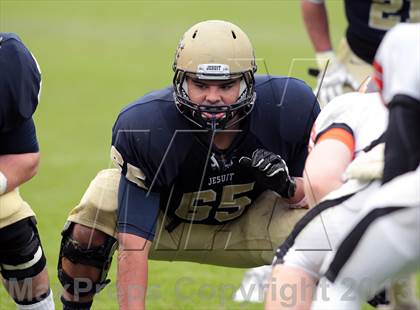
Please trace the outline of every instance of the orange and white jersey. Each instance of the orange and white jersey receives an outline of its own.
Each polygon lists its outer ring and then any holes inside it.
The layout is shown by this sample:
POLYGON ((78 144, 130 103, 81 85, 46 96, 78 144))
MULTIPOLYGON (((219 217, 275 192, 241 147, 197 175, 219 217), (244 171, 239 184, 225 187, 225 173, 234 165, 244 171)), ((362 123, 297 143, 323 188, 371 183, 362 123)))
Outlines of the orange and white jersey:
POLYGON ((362 93, 355 92, 342 95, 335 98, 323 109, 316 120, 312 129, 311 138, 309 144, 310 151, 315 144, 324 139, 337 139, 347 145, 355 158, 367 147, 374 141, 380 137, 387 127, 388 119, 388 111, 384 106, 381 100, 379 93, 362 93))
MULTIPOLYGON (((309 144, 309 151, 318 143, 325 139, 335 139, 344 143, 349 149, 353 156, 353 160, 343 175, 344 184, 338 189, 325 196, 322 200, 335 199, 361 190, 369 184, 372 179, 377 179, 377 176, 371 178, 350 176, 355 169, 358 174, 358 163, 369 157, 370 153, 364 151, 377 143, 375 142, 383 135, 388 123, 388 110, 383 104, 379 93, 362 93, 354 92, 342 95, 335 98, 322 110, 315 122, 313 127, 309 144), (351 172, 348 171, 352 168, 351 172)), ((379 165, 362 165, 369 170, 372 168, 375 171, 362 171, 361 175, 373 175, 382 174, 383 160, 383 152, 377 156, 379 160, 374 159, 374 162, 379 161, 379 165)))
POLYGON ((396 26, 389 31, 384 38, 377 52, 374 63, 375 72, 374 79, 382 93, 383 98, 386 103, 390 103, 395 95, 405 95, 420 101, 420 23, 408 24, 403 23, 396 26), (393 53, 388 51, 399 51, 393 53))
MULTIPOLYGON (((353 220, 364 206, 364 202, 380 185, 379 180, 374 181, 365 179, 349 178, 337 189, 332 191, 321 199, 298 223, 285 243, 281 245, 277 251, 275 264, 279 263, 301 269, 318 279, 321 275, 320 270, 326 254, 330 251, 334 251, 342 235, 347 232, 353 220)), ((345 144, 353 154, 354 160, 350 165, 365 157, 369 153, 363 152, 365 148, 372 145, 374 141, 381 137, 387 126, 388 120, 388 110, 382 103, 380 93, 361 93, 353 92, 336 97, 322 110, 315 122, 312 130, 310 146, 314 147, 325 139, 333 139, 338 140, 345 144)))

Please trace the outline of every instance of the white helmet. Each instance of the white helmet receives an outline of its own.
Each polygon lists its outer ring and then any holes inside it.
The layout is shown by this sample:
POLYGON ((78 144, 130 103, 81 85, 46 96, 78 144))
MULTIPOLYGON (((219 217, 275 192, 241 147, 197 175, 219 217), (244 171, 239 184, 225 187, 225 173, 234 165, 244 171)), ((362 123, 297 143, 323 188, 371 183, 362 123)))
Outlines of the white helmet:
POLYGON ((257 68, 253 48, 247 35, 237 26, 229 22, 218 20, 209 20, 194 25, 184 34, 177 48, 173 65, 175 73, 173 81, 175 103, 180 112, 189 120, 200 127, 214 130, 227 128, 241 120, 251 112, 256 98, 254 75, 257 68), (204 80, 227 80, 241 78, 240 94, 236 102, 230 105, 199 105, 192 102, 189 97, 186 88, 186 76, 204 80), (228 122, 237 116, 236 121, 228 122))

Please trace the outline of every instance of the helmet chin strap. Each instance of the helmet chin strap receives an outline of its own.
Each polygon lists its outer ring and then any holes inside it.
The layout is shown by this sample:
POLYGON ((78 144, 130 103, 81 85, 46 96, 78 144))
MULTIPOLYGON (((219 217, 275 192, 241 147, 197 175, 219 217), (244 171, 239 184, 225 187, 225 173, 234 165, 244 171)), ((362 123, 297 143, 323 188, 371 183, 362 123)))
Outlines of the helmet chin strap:
POLYGON ((214 132, 216 131, 217 127, 216 118, 213 117, 211 120, 211 131, 214 132))

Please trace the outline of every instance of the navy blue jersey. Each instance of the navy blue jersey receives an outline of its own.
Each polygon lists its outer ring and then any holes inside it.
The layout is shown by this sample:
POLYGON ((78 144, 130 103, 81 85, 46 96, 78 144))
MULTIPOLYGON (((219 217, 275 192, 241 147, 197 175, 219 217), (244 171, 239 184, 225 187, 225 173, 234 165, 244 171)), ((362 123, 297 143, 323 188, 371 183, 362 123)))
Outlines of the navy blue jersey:
POLYGON ((31 118, 38 104, 38 98, 40 90, 41 76, 36 61, 17 35, 12 33, 0 33, 0 127, 0 132, 6 132, 18 127, 25 121, 31 118))
MULTIPOLYGON (((156 210, 159 203, 162 210, 167 210, 167 215, 178 220, 206 224, 218 224, 235 219, 243 214, 251 204, 266 188, 256 183, 252 172, 238 163, 241 156, 251 156, 254 150, 263 148, 279 155, 285 160, 292 176, 301 176, 307 154, 307 145, 312 125, 319 112, 319 106, 310 88, 302 81, 292 78, 256 76, 256 89, 257 97, 254 109, 248 117, 241 122, 241 127, 230 147, 226 150, 219 150, 211 142, 211 135, 209 131, 197 128, 180 114, 174 104, 172 87, 150 93, 124 109, 120 114, 113 128, 113 158, 121 168, 126 180, 132 184, 119 187, 130 188, 132 198, 120 194, 119 207, 124 206, 124 217, 126 221, 131 208, 148 208, 156 210), (153 199, 146 200, 146 194, 133 194, 133 188, 145 192, 142 188, 152 193, 153 199)), ((129 226, 138 226, 137 235, 150 239, 150 230, 146 234, 139 232, 147 230, 150 225, 134 223, 129 226)))
POLYGON ((0 155, 13 154, 34 153, 39 151, 38 142, 36 136, 36 131, 34 123, 32 117, 22 123, 17 127, 9 131, 5 132, 0 132, 0 155))
POLYGON ((0 155, 7 154, 16 154, 37 152, 39 150, 36 135, 35 127, 32 117, 38 104, 41 80, 40 72, 37 64, 31 53, 25 46, 17 35, 12 33, 0 33, 0 155))
POLYGON ((401 22, 420 22, 420 0, 404 0, 382 1, 354 0, 345 0, 345 9, 348 22, 348 27, 346 33, 347 40, 353 52, 362 59, 371 64, 377 49, 386 31, 401 22))

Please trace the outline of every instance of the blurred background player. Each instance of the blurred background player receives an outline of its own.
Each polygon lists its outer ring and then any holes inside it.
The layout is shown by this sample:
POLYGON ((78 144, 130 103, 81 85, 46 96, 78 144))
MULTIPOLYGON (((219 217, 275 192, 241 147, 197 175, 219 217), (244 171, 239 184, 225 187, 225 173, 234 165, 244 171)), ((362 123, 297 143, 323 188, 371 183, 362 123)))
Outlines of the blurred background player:
POLYGON ((234 267, 252 267, 271 263, 274 250, 272 246, 287 235, 293 225, 305 212, 302 174, 307 152, 307 143, 312 125, 319 112, 319 106, 310 88, 300 80, 273 76, 254 76, 256 69, 254 50, 246 34, 238 27, 229 22, 213 20, 199 23, 191 27, 183 36, 176 51, 173 67, 175 73, 173 86, 149 93, 122 110, 114 126, 111 155, 118 169, 102 170, 91 183, 80 203, 71 213, 64 229, 59 261, 59 278, 65 289, 62 300, 65 309, 87 309, 91 307, 93 296, 109 282, 106 278, 117 240, 119 244, 118 271, 119 304, 121 309, 144 309, 148 278, 148 259, 187 261, 234 267))
MULTIPOLYGON (((365 199, 380 186, 381 166, 383 154, 383 142, 381 145, 381 137, 386 128, 388 115, 387 110, 383 105, 378 92, 366 93, 353 92, 337 97, 330 102, 322 111, 316 121, 312 132, 309 146, 310 150, 305 166, 304 180, 306 197, 311 208, 308 212, 296 225, 291 234, 279 248, 277 254, 266 301, 266 309, 309 309, 317 282, 321 276, 320 269, 323 261, 328 251, 334 251, 338 238, 348 230, 353 217, 359 212, 365 199), (360 176, 352 174, 354 166, 361 161, 365 161, 372 152, 379 155, 379 167, 373 165, 368 174, 360 176), (293 305, 281 292, 281 288, 286 286, 294 287, 296 297, 293 305), (347 178, 342 177, 347 173, 347 178)), ((375 163, 377 156, 371 162, 375 163)))
POLYGON ((349 0, 344 0, 345 11, 348 23, 345 34, 335 54, 330 37, 327 11, 324 0, 301 0, 301 9, 305 25, 309 36, 316 53, 316 59, 320 73, 318 77, 317 89, 321 106, 323 106, 336 96, 345 92, 356 90, 359 86, 372 72, 371 65, 377 49, 386 31, 401 22, 420 23, 420 0, 375 1, 349 0), (328 66, 324 77, 324 71, 328 60, 328 66))
MULTIPOLYGON (((420 0, 375 1, 349 0, 344 1, 345 11, 348 23, 345 36, 341 41, 336 54, 334 51, 330 36, 327 11, 324 0, 301 0, 301 11, 308 34, 316 53, 316 59, 319 70, 317 85, 315 91, 322 108, 336 96, 345 92, 356 91, 364 80, 373 73, 372 62, 377 49, 386 31, 398 23, 403 22, 420 22, 420 0)), ((248 292, 252 286, 262 287, 271 271, 269 265, 247 270, 241 286, 234 295, 234 301, 264 302, 260 294, 252 293, 244 296, 243 292, 248 292)))
MULTIPOLYGON (((420 231, 420 140, 418 136, 420 131, 420 24, 401 24, 392 29, 385 37, 375 58, 375 80, 381 90, 382 96, 389 109, 389 122, 385 137, 386 146, 383 179, 384 186, 372 195, 351 231, 342 241, 335 255, 329 254, 323 268, 327 281, 327 294, 330 300, 319 299, 313 304, 313 309, 358 309, 367 298, 392 280, 416 271, 420 270, 420 244, 418 238, 420 231), (344 293, 349 294, 352 298, 342 299, 344 293)), ((420 309, 419 302, 401 306, 401 309, 420 309)), ((398 293, 405 298, 416 293, 411 291, 402 291, 398 293)))
POLYGON ((39 162, 39 152, 34 123, 32 117, 38 104, 41 87, 41 74, 35 59, 24 45, 18 36, 12 33, 0 33, 0 272, 4 280, 5 287, 20 309, 54 309, 53 299, 49 284, 45 258, 36 226, 35 214, 30 207, 20 196, 18 186, 28 181, 36 174, 39 162))

